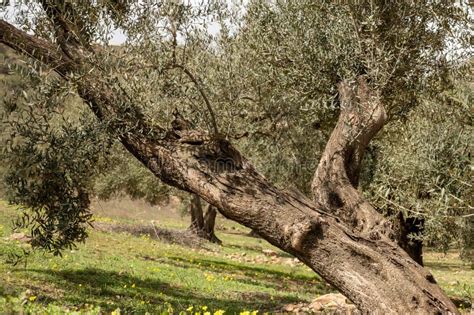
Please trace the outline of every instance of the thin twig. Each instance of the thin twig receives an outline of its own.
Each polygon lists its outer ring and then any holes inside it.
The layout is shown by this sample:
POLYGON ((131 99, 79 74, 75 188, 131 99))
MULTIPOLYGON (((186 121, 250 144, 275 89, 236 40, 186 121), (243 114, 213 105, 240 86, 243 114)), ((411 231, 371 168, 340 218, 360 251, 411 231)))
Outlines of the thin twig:
POLYGON ((192 73, 192 72, 183 65, 174 63, 171 64, 163 68, 153 65, 144 65, 144 67, 156 70, 161 70, 161 71, 169 69, 181 69, 188 77, 194 84, 198 90, 198 91, 203 99, 210 116, 211 123, 214 133, 218 135, 218 127, 216 117, 214 111, 210 102, 206 94, 199 81, 192 73))
POLYGON ((210 102, 207 96, 196 77, 185 67, 182 65, 176 64, 175 63, 174 68, 178 68, 182 70, 190 79, 195 85, 202 97, 205 103, 211 119, 211 123, 214 130, 214 133, 217 134, 218 132, 218 128, 214 111, 213 110, 210 102))

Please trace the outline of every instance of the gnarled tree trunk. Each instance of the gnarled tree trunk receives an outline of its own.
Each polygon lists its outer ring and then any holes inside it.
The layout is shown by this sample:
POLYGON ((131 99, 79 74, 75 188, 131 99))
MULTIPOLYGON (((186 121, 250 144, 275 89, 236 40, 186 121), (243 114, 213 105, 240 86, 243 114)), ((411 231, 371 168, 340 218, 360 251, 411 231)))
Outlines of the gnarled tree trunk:
POLYGON ((405 251, 390 239, 391 229, 356 189, 358 169, 364 148, 383 123, 385 114, 376 94, 372 93, 363 79, 353 87, 344 83, 340 87, 342 108, 340 121, 347 121, 350 127, 337 125, 326 149, 313 182, 314 200, 310 200, 299 194, 277 188, 263 176, 221 135, 194 130, 168 130, 164 138, 156 133, 158 127, 146 120, 139 107, 119 89, 115 89, 102 77, 106 75, 89 61, 87 54, 94 54, 94 50, 79 40, 71 40, 70 20, 65 22, 60 9, 45 1, 45 10, 59 29, 57 37, 61 50, 54 44, 27 34, 4 21, 0 21, 0 41, 18 51, 33 57, 50 66, 66 80, 74 81, 79 94, 99 119, 108 121, 112 134, 118 130, 127 130, 117 134, 124 147, 164 182, 196 194, 218 209, 226 217, 257 231, 262 238, 296 257, 337 288, 365 313, 457 313, 455 306, 439 287, 431 274, 408 256, 405 251), (75 81, 71 74, 81 74, 81 80, 75 81), (366 96, 370 102, 363 101, 366 96))
POLYGON ((362 75, 356 84, 350 85, 343 81, 339 86, 339 91, 341 110, 340 116, 324 152, 313 179, 312 188, 314 199, 327 207, 329 211, 333 213, 343 220, 356 231, 369 236, 376 231, 382 233, 396 242, 418 263, 422 266, 422 245, 420 241, 413 241, 409 239, 409 233, 418 232, 416 222, 412 220, 405 220, 401 215, 394 226, 383 218, 362 195, 358 188, 362 160, 367 146, 371 140, 384 125, 386 118, 386 113, 378 95, 370 89, 362 75))

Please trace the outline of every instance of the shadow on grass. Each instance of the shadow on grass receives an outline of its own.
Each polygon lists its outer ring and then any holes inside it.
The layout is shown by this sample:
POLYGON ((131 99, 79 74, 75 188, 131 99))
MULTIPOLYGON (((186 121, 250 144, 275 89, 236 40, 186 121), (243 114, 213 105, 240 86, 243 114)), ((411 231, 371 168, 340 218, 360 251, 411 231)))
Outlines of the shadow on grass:
POLYGON ((463 269, 461 265, 458 263, 454 263, 439 261, 430 261, 426 262, 426 260, 424 263, 425 267, 435 270, 450 271, 458 270, 462 270, 463 269))
POLYGON ((207 270, 211 269, 215 272, 240 271, 245 275, 252 277, 272 278, 276 281, 290 277, 294 280, 310 281, 315 279, 322 281, 316 274, 311 276, 301 274, 297 275, 286 272, 270 269, 253 265, 253 267, 250 262, 245 264, 205 259, 193 258, 192 262, 175 256, 167 256, 165 260, 157 259, 163 263, 171 263, 169 260, 175 261, 174 265, 180 267, 192 267, 207 270))
POLYGON ((336 291, 317 275, 310 275, 294 274, 265 268, 256 266, 220 261, 204 259, 199 259, 193 258, 192 262, 175 256, 169 256, 162 258, 153 259, 157 262, 183 268, 196 268, 205 271, 210 271, 224 275, 231 273, 236 274, 235 281, 253 285, 261 285, 278 290, 293 286, 304 287, 306 292, 317 294, 323 294, 336 291), (239 274, 246 277, 239 278, 239 274))
MULTIPOLYGON (((231 248, 243 251, 252 251, 261 254, 263 254, 263 247, 262 247, 258 245, 251 246, 247 245, 231 244, 224 244, 225 247, 231 248)), ((293 256, 289 254, 284 252, 278 251, 279 252, 275 252, 277 257, 280 257, 293 258, 293 256)))
MULTIPOLYGON (((244 309, 266 311, 274 310, 285 304, 298 302, 298 299, 290 297, 281 297, 275 296, 272 300, 268 294, 256 292, 243 292, 229 291, 227 298, 217 298, 213 292, 202 292, 188 288, 176 286, 156 279, 142 279, 126 273, 120 273, 94 268, 87 268, 78 270, 49 270, 37 269, 17 270, 18 273, 22 271, 42 274, 53 285, 64 290, 64 296, 55 302, 69 306, 80 307, 86 304, 100 306, 103 310, 110 311, 114 310, 118 307, 125 312, 153 312, 158 310, 165 302, 169 302, 173 307, 175 311, 185 310, 189 305, 205 305, 212 309, 223 309, 230 313, 237 312, 244 309)), ((48 297, 49 303, 56 298, 48 297)))

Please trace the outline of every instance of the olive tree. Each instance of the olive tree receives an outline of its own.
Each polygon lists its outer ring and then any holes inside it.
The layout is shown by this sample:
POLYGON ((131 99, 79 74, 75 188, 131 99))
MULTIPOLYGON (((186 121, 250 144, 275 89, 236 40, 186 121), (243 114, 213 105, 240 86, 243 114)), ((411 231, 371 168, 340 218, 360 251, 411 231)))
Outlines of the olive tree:
MULTIPOLYGON (((78 3, 42 0, 29 5, 22 24, 30 33, 5 21, 0 21, 0 42, 32 58, 33 70, 46 67, 56 74, 54 78, 78 94, 96 118, 90 120, 105 129, 110 138, 117 139, 125 149, 165 183, 197 195, 218 209, 226 217, 252 229, 269 242, 298 258, 347 296, 363 311, 440 313, 457 312, 455 306, 436 284, 434 277, 394 242, 397 231, 364 197, 358 188, 364 151, 378 131, 393 117, 402 116, 416 105, 420 91, 434 93, 449 86, 446 73, 457 67, 452 56, 445 56, 450 44, 463 44, 450 34, 463 32, 468 12, 456 3, 416 2, 403 3, 373 2, 356 5, 298 1, 250 2, 245 11, 233 16, 224 14, 221 3, 209 3, 203 7, 172 1, 155 2, 87 1, 78 3), (275 126, 309 138, 317 135, 308 127, 319 125, 330 108, 331 103, 339 114, 317 166, 310 187, 311 199, 294 189, 272 183, 231 142, 241 135, 231 132, 236 109, 241 113, 238 119, 253 121, 266 120, 258 112, 268 112, 275 126), (222 26, 223 41, 240 42, 241 51, 235 54, 220 48, 220 40, 205 30, 208 18, 216 18, 222 26), (128 34, 128 44, 123 52, 104 48, 103 44, 111 27, 120 27, 128 34), (233 72, 232 63, 225 65, 220 79, 218 59, 239 57, 246 72, 233 72), (218 90, 210 96, 206 86, 224 82, 227 76, 232 85, 230 89, 218 90), (272 106, 289 110, 288 118, 281 122, 272 115, 272 106), (315 121, 301 132, 296 120, 315 121), (267 73, 276 73, 279 81, 262 81, 267 73), (189 52, 201 52, 189 60, 189 52), (213 74, 208 81, 202 75, 213 74), (245 80, 255 75, 255 82, 245 80), (242 80, 230 80, 244 75, 242 80)), ((77 216, 76 231, 87 221, 86 195, 87 185, 80 179, 87 171, 56 157, 45 169, 56 169, 54 179, 67 180, 69 184, 63 194, 69 200, 26 198, 17 201, 38 210, 38 220, 46 218, 46 224, 39 224, 36 234, 43 236, 43 243, 59 249, 85 237, 82 233, 63 240, 64 226, 77 216), (60 239, 60 243, 48 243, 48 239, 60 239)), ((38 171, 45 187, 49 187, 48 176, 38 171)), ((25 189, 26 196, 34 196, 35 190, 25 189)), ((38 141, 33 141, 31 148, 37 150, 38 141)), ((40 77, 50 74, 36 70, 40 77)), ((11 183, 21 183, 16 176, 11 183)))

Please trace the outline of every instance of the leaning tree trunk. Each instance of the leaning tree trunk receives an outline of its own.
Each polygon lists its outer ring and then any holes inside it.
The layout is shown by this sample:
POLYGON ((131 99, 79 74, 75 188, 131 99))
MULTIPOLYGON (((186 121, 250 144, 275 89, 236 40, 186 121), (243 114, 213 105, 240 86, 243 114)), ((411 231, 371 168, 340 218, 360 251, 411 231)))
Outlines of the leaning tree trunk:
POLYGON ((193 194, 190 204, 191 224, 189 228, 190 231, 200 237, 214 243, 220 244, 223 242, 217 238, 214 231, 215 225, 216 212, 215 208, 210 205, 207 206, 206 214, 203 216, 203 210, 201 200, 201 198, 195 194, 193 194))
MULTIPOLYGON (((221 135, 194 130, 167 130, 164 137, 156 130, 165 131, 146 119, 139 108, 124 92, 105 79, 108 74, 100 70, 90 59, 96 49, 74 38, 81 32, 75 30, 70 19, 65 19, 59 7, 48 1, 42 1, 46 12, 57 28, 56 39, 60 46, 30 35, 4 21, 0 21, 0 41, 16 50, 47 64, 63 78, 76 84, 78 93, 100 120, 107 121, 111 133, 119 138, 124 147, 165 183, 196 194, 217 208, 226 217, 257 231, 260 236, 281 249, 295 256, 339 290, 365 313, 431 313, 458 313, 455 306, 439 287, 431 274, 407 255, 405 251, 389 238, 392 230, 355 188, 361 153, 359 148, 363 147, 383 124, 383 118, 371 120, 372 114, 382 117, 383 107, 379 104, 373 108, 354 97, 352 103, 360 110, 341 110, 341 118, 347 114, 349 125, 367 124, 366 128, 359 128, 362 134, 354 134, 338 125, 331 137, 313 182, 315 200, 310 200, 299 194, 277 188, 262 175, 221 135), (344 140, 347 134, 355 137, 350 141, 344 140)), ((372 95, 362 79, 358 86, 358 95, 372 95)), ((348 85, 341 84, 341 103, 345 104, 352 91, 343 92, 348 85)))

